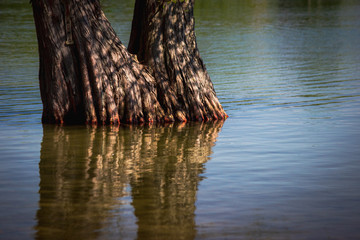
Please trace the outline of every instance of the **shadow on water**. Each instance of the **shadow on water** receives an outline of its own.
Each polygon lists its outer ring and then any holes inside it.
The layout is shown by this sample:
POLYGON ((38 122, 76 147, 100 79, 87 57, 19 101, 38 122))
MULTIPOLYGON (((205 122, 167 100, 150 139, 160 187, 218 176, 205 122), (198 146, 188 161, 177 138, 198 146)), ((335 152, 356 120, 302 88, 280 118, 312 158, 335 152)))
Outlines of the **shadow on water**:
POLYGON ((174 125, 163 127, 122 127, 118 128, 104 127, 97 128, 75 127, 44 126, 39 168, 40 174, 40 199, 37 214, 36 239, 114 239, 155 239, 193 239, 196 235, 194 215, 197 187, 202 178, 205 163, 209 160, 217 136, 222 127, 222 123, 214 124, 198 124, 174 125))

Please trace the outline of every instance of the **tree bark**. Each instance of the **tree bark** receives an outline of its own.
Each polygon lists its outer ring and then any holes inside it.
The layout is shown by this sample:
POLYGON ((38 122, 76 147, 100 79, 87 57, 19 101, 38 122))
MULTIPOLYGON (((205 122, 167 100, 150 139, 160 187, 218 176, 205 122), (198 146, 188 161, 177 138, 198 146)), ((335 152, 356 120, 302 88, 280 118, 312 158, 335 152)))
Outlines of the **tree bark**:
POLYGON ((178 0, 175 2, 152 0, 136 0, 131 35, 128 48, 131 53, 136 54, 139 61, 149 66, 156 81, 159 102, 167 114, 173 119, 180 121, 202 121, 222 119, 226 119, 227 115, 223 109, 217 97, 212 83, 198 50, 195 33, 195 23, 193 14, 194 0, 178 0))
POLYGON ((138 27, 134 26, 131 45, 144 49, 144 55, 130 47, 147 66, 140 63, 135 56, 128 51, 117 36, 101 9, 99 0, 32 0, 33 10, 39 46, 40 67, 39 76, 41 96, 43 104, 42 123, 66 123, 109 124, 155 122, 162 122, 217 119, 227 117, 217 99, 209 77, 198 53, 193 29, 192 2, 162 5, 155 1, 137 1, 134 19, 142 12, 137 9, 146 9, 148 16, 143 16, 138 27), (138 44, 134 44, 134 36, 136 30, 145 32, 138 44), (160 15, 163 20, 158 24, 160 15), (180 52, 176 47, 181 47, 180 52))
POLYGON ((40 71, 39 75, 41 95, 43 103, 43 111, 42 122, 47 123, 77 123, 102 124, 126 122, 135 123, 140 122, 165 121, 165 115, 158 101, 154 78, 150 75, 148 70, 143 66, 130 54, 117 36, 101 9, 99 1, 83 0, 51 0, 47 1, 33 0, 32 2, 38 39, 40 60, 40 71))

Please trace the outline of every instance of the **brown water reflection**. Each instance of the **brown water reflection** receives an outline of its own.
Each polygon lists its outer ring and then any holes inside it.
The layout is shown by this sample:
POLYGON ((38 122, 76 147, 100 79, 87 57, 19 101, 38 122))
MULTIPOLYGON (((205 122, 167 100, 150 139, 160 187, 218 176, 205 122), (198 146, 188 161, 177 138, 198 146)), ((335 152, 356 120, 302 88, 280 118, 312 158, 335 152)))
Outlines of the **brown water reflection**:
POLYGON ((44 126, 43 140, 41 145, 40 170, 40 195, 39 208, 36 215, 37 219, 36 234, 36 239, 116 239, 157 239, 193 239, 196 235, 194 215, 197 187, 202 178, 201 174, 204 170, 204 166, 212 152, 212 147, 221 128, 222 122, 216 125, 208 124, 173 125, 164 127, 123 127, 117 128, 103 127, 99 128, 44 126))

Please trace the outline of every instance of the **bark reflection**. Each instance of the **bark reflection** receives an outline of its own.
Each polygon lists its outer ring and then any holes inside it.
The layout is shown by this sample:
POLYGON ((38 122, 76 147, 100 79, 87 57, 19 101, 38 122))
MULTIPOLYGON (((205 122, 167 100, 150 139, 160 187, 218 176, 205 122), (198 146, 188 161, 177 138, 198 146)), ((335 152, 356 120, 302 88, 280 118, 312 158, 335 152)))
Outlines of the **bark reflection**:
POLYGON ((215 124, 197 124, 176 125, 157 127, 103 127, 99 128, 77 127, 44 126, 43 142, 41 146, 40 171, 40 193, 39 209, 36 216, 38 221, 36 239, 131 239, 135 238, 142 239, 193 239, 196 234, 195 221, 194 216, 197 187, 204 169, 204 164, 208 159, 222 123, 215 124))

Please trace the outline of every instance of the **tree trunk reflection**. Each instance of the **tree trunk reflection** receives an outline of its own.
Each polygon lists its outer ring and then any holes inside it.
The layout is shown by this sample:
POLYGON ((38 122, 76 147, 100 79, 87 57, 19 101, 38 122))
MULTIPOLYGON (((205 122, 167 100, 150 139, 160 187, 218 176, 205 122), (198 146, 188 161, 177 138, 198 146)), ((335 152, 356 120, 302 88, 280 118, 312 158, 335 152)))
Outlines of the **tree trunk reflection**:
POLYGON ((211 154, 212 147, 223 123, 213 124, 195 124, 162 126, 158 127, 103 127, 99 128, 44 126, 43 142, 41 146, 40 175, 40 194, 39 209, 37 213, 37 239, 121 239, 134 238, 143 239, 193 239, 196 234, 195 220, 194 218, 197 187, 206 162, 211 154))

